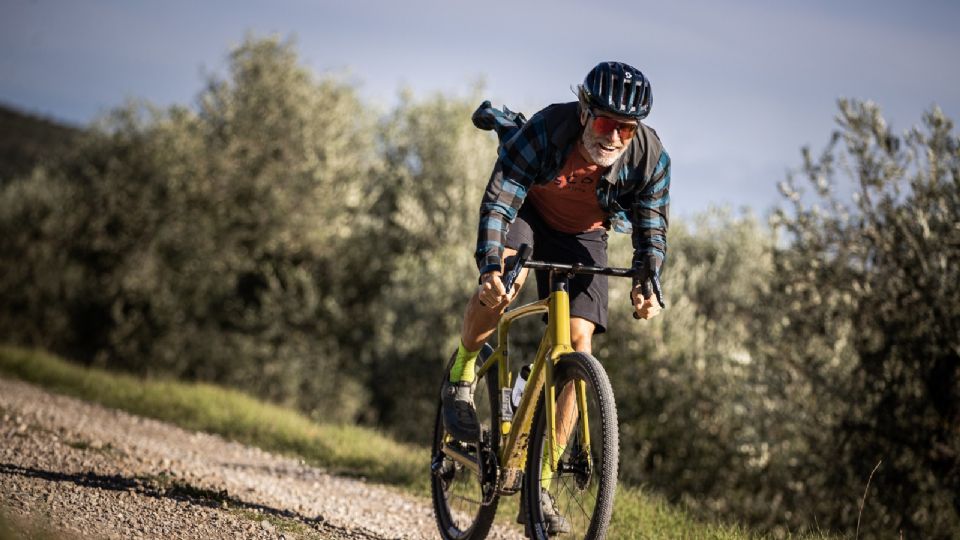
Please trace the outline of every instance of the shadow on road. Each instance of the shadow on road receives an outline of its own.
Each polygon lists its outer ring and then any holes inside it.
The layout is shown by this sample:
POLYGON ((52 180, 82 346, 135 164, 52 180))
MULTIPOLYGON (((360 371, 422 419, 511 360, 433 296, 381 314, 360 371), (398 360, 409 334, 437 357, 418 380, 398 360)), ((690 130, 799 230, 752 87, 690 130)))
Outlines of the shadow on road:
MULTIPOLYGON (((130 492, 160 499, 171 499, 209 508, 223 508, 252 511, 263 515, 296 520, 316 530, 333 530, 344 532, 342 528, 330 524, 321 516, 311 518, 289 510, 283 510, 260 504, 248 502, 231 495, 225 490, 216 491, 191 485, 165 475, 128 477, 121 475, 103 475, 92 472, 68 473, 49 471, 6 463, 0 463, 0 475, 12 475, 55 482, 68 482, 82 487, 123 492, 130 492)), ((359 531, 350 529, 350 538, 376 540, 381 538, 365 531, 359 531)))

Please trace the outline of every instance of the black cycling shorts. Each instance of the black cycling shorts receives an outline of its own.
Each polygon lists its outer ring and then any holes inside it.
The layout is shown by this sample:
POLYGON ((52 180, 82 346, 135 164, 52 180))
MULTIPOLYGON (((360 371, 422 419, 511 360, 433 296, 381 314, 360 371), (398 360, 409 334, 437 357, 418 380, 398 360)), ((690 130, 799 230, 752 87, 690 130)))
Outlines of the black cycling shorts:
MULTIPOLYGON (((607 232, 604 228, 581 233, 563 233, 550 228, 543 220, 531 203, 527 202, 521 206, 516 219, 509 228, 505 244, 513 250, 525 243, 534 247, 533 260, 568 264, 581 263, 585 265, 607 266, 607 232)), ((580 274, 570 281, 570 315, 592 321, 596 326, 594 333, 602 333, 606 331, 608 306, 608 280, 606 276, 580 274)), ((547 298, 550 292, 548 271, 536 270, 538 298, 547 298)))

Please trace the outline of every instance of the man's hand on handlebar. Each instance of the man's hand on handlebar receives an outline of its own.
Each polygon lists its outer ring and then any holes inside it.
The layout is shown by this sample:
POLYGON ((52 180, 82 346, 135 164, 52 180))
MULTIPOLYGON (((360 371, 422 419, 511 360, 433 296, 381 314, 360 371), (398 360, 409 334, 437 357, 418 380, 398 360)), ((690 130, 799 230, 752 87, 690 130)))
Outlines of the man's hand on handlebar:
POLYGON ((485 307, 492 309, 499 309, 508 304, 512 300, 516 290, 516 286, 508 295, 501 278, 502 273, 495 270, 482 275, 480 281, 480 285, 478 293, 480 303, 485 307))
POLYGON ((658 300, 655 295, 651 292, 649 296, 644 297, 641 285, 636 285, 631 291, 631 298, 637 318, 647 320, 651 319, 660 313, 662 309, 658 300))
POLYGON ((634 286, 631 292, 631 302, 635 310, 633 315, 635 319, 649 320, 659 314, 662 309, 666 307, 661 289, 657 267, 658 262, 655 256, 649 255, 644 259, 634 262, 634 286))

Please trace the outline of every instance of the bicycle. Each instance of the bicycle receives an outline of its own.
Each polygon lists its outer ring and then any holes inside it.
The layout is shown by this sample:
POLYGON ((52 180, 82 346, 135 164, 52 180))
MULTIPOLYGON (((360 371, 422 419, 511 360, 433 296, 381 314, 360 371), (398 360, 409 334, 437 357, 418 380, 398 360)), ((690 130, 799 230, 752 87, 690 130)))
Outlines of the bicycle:
MULTIPOLYGON (((593 356, 573 350, 570 337, 569 280, 578 273, 634 278, 634 269, 585 266, 529 261, 532 249, 523 244, 504 278, 505 289, 510 291, 522 267, 550 271, 550 297, 506 311, 498 324, 496 349, 485 343, 478 360, 476 403, 481 426, 479 443, 462 443, 444 432, 441 407, 437 412, 431 458, 431 489, 437 524, 443 540, 479 540, 486 537, 492 525, 501 496, 510 496, 522 491, 521 509, 526 515, 526 535, 539 540, 549 538, 540 503, 544 458, 549 459, 551 495, 571 524, 571 531, 560 538, 604 539, 612 513, 618 466, 618 426, 614 394, 605 370, 593 356), (517 319, 547 313, 547 325, 516 411, 510 400, 513 388, 508 346, 509 328, 517 319), (557 444, 556 405, 558 391, 575 391, 576 414, 568 418, 569 437, 561 455, 557 444), (486 380, 486 393, 479 390, 481 380, 486 380)), ((653 277, 651 285, 662 305, 659 282, 653 277)), ((650 286, 644 286, 644 296, 650 296, 650 286)))

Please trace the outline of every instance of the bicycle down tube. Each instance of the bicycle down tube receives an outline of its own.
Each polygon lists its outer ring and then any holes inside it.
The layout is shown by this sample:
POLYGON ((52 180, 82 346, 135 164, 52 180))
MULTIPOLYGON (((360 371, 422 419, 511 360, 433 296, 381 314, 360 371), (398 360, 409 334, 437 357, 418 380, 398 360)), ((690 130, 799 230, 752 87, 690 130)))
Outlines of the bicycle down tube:
MULTIPOLYGON (((549 298, 516 308, 505 313, 498 324, 498 346, 478 371, 478 377, 482 377, 487 371, 497 365, 500 383, 501 413, 510 411, 505 401, 512 386, 508 344, 509 328, 513 322, 522 318, 543 313, 548 313, 548 327, 538 349, 529 378, 517 410, 509 417, 502 415, 499 428, 502 435, 507 437, 498 456, 504 474, 501 488, 504 493, 512 493, 519 489, 525 462, 536 403, 542 390, 546 392, 545 402, 549 436, 547 440, 551 471, 555 472, 560 457, 557 451, 555 403, 556 389, 553 383, 553 367, 562 355, 573 352, 570 332, 569 295, 569 277, 567 268, 530 261, 526 267, 548 266, 551 271, 551 293, 549 298)), ((585 388, 581 385, 576 386, 578 402, 585 408, 586 404, 585 388)), ((586 415, 581 413, 580 427, 588 443, 589 437, 586 415)))

